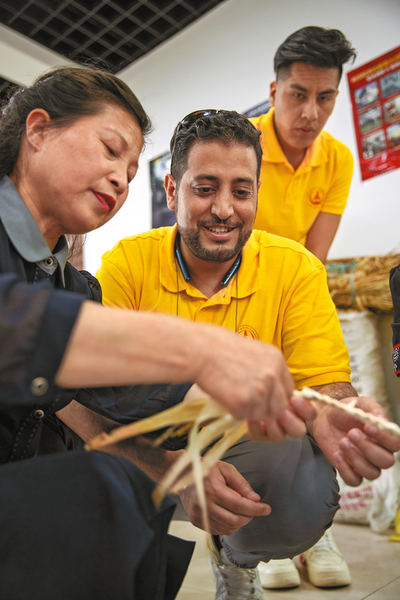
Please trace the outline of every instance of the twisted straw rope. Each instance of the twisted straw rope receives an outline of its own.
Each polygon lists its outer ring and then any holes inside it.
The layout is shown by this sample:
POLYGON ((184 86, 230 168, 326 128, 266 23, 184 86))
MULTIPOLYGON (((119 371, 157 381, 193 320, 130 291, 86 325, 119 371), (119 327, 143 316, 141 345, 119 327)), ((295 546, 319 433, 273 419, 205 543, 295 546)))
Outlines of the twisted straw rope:
POLYGON ((300 398, 304 397, 309 400, 316 400, 334 406, 344 412, 364 423, 369 424, 384 432, 400 438, 400 427, 394 423, 386 420, 382 417, 376 416, 371 413, 365 412, 361 409, 355 407, 357 400, 352 401, 346 404, 329 396, 322 394, 310 388, 305 387, 300 391, 294 391, 293 396, 300 398))

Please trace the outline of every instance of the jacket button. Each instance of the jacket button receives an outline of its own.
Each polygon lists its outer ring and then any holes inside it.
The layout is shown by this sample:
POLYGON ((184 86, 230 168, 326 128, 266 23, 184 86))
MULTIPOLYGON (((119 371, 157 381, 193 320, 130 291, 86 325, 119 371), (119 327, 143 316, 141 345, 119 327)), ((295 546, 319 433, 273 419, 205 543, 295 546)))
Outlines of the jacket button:
POLYGON ((36 409, 38 410, 35 410, 34 414, 37 419, 42 419, 44 416, 44 411, 40 409, 36 409))
POLYGON ((50 267, 51 266, 52 266, 54 262, 53 258, 49 257, 50 258, 45 259, 45 261, 44 261, 46 265, 50 267))
POLYGON ((36 377, 31 383, 30 389, 32 394, 36 396, 40 396, 44 395, 47 391, 49 387, 48 381, 45 378, 41 377, 36 377))

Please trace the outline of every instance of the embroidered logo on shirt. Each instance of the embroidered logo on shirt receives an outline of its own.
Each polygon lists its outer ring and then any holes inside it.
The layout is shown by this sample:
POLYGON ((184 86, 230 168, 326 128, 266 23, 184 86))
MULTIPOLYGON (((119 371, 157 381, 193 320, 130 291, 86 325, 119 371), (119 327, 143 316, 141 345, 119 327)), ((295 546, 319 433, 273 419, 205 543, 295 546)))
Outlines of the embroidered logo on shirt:
POLYGON ((310 203, 314 205, 318 205, 322 203, 324 199, 325 193, 324 189, 318 188, 312 188, 309 193, 309 197, 310 203))
POLYGON ((238 335, 240 335, 244 337, 248 337, 252 339, 259 340, 259 336, 256 330, 250 326, 248 325, 242 325, 238 330, 238 335))

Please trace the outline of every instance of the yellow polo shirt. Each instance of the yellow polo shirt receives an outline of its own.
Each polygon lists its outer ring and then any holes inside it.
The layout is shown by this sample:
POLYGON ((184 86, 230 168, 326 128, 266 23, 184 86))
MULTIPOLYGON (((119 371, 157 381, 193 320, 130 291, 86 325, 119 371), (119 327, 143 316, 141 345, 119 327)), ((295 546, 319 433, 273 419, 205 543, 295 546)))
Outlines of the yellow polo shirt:
POLYGON ((247 337, 273 344, 282 350, 298 388, 343 381, 350 382, 349 360, 335 308, 328 291, 324 267, 312 254, 293 241, 255 230, 243 250, 242 262, 237 275, 232 278, 228 285, 209 299, 184 279, 174 257, 174 245, 176 226, 156 229, 121 240, 114 248, 103 255, 102 264, 97 274, 103 290, 103 300, 105 304, 117 307, 176 315, 198 322, 220 325, 247 337))
POLYGON ((249 120, 261 131, 261 140, 263 155, 260 178, 262 182, 258 195, 259 203, 254 227, 295 240, 305 245, 306 237, 319 212, 331 213, 341 215, 345 208, 353 172, 353 158, 348 148, 323 130, 307 150, 304 158, 296 172, 285 156, 276 135, 273 122, 274 108, 271 108, 268 113, 249 120))

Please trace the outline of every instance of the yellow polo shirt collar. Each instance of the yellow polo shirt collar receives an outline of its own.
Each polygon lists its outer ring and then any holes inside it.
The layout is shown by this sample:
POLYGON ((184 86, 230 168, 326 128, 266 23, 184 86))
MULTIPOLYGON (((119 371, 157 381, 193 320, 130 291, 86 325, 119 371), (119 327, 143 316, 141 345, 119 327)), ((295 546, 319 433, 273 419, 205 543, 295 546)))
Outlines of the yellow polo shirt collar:
MULTIPOLYGON (((283 163, 293 172, 295 172, 293 167, 287 159, 283 151, 276 134, 274 126, 274 106, 267 113, 251 120, 255 127, 262 131, 263 161, 274 163, 283 163)), ((323 147, 321 137, 319 135, 308 148, 301 164, 295 173, 299 174, 303 173, 314 167, 322 165, 328 161, 328 156, 323 147)))
MULTIPOLYGON (((230 281, 226 287, 221 289, 208 300, 209 305, 224 304, 229 304, 232 298, 244 298, 256 292, 260 287, 258 268, 259 245, 254 239, 254 234, 253 232, 242 251, 242 259, 241 264, 237 273, 230 281), (236 277, 238 277, 238 286, 236 286, 236 277)), ((178 226, 174 225, 167 232, 161 243, 160 262, 160 281, 162 286, 170 292, 175 293, 185 290, 188 295, 193 297, 206 299, 206 296, 189 282, 186 282, 175 258, 174 249, 174 245, 178 226)))
POLYGON ((250 120, 262 132, 261 141, 264 153, 261 168, 260 178, 262 182, 258 196, 259 203, 254 227, 276 235, 280 235, 297 241, 304 245, 306 241, 307 235, 320 212, 330 213, 339 215, 343 213, 349 191, 353 167, 353 159, 347 147, 323 130, 307 150, 302 162, 296 171, 285 157, 276 135, 273 122, 274 107, 266 114, 250 120))

